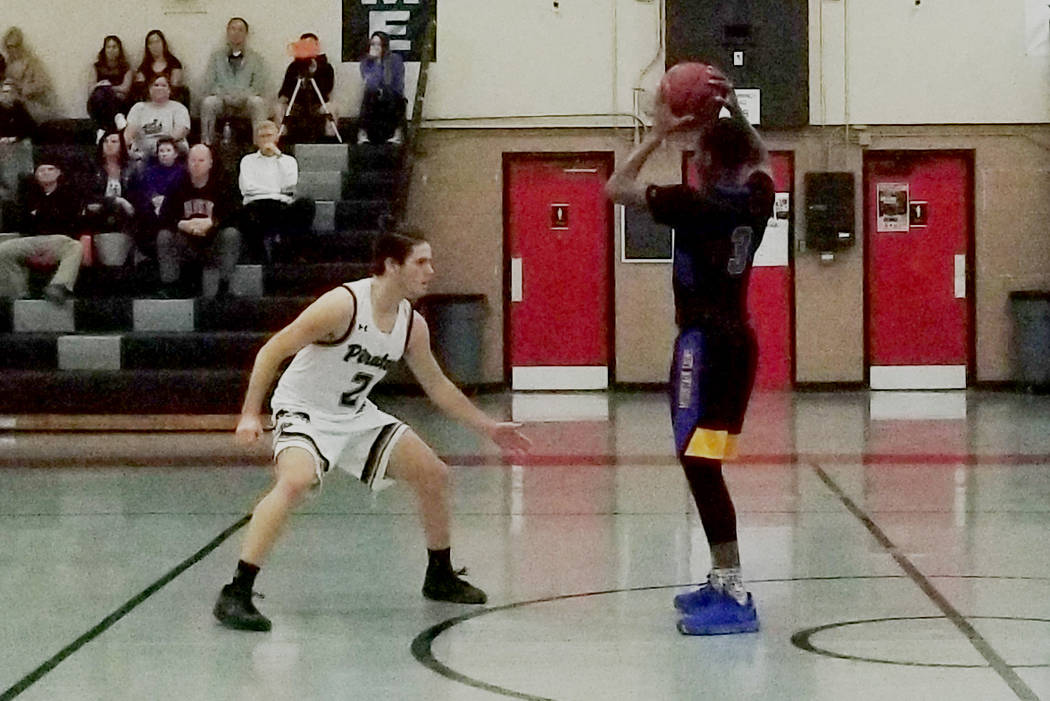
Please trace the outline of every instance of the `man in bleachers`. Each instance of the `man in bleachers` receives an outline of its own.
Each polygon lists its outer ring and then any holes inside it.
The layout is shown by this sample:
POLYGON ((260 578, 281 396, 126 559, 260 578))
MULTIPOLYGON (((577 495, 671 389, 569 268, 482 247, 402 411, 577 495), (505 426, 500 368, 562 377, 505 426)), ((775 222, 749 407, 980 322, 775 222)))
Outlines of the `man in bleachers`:
POLYGON ((30 140, 35 130, 35 123, 21 102, 17 101, 13 82, 5 80, 0 85, 0 227, 7 228, 3 223, 5 217, 9 220, 13 213, 12 207, 17 196, 18 181, 23 176, 33 172, 32 147, 30 140))
POLYGON ((20 200, 20 237, 0 243, 0 296, 18 299, 28 295, 28 272, 30 268, 57 267, 56 271, 43 293, 45 300, 62 307, 70 297, 78 275, 83 253, 81 243, 75 238, 80 202, 73 188, 65 183, 59 159, 45 153, 40 159, 33 179, 27 182, 20 200))
POLYGON ((198 260, 206 267, 219 267, 219 296, 226 296, 229 291, 229 284, 240 254, 240 232, 230 224, 233 206, 230 198, 229 187, 218 168, 213 168, 214 160, 211 150, 207 145, 197 144, 190 149, 186 173, 165 197, 160 214, 162 228, 157 235, 157 247, 162 297, 174 297, 186 291, 180 282, 181 264, 190 259, 198 260))
POLYGON ((250 256, 256 260, 263 256, 267 263, 278 262, 292 241, 309 233, 314 218, 315 204, 311 198, 295 198, 295 190, 298 180, 298 165, 293 157, 282 153, 277 147, 278 127, 272 121, 263 121, 256 128, 254 141, 259 150, 243 157, 240 163, 239 185, 243 200, 241 227, 250 256))
POLYGON ((251 117, 253 129, 267 117, 268 106, 262 95, 265 89, 266 75, 262 56, 247 47, 248 23, 239 16, 229 19, 226 31, 226 46, 213 53, 209 60, 204 81, 204 98, 201 104, 201 123, 202 141, 206 144, 215 144, 215 125, 218 117, 232 113, 248 113, 251 117))

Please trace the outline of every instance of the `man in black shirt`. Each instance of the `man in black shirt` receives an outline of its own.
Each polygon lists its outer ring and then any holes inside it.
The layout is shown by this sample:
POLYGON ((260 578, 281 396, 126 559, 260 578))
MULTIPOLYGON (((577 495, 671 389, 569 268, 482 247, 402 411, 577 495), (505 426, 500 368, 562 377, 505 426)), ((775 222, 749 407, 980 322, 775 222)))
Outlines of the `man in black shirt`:
POLYGON ((240 255, 240 232, 227 223, 231 220, 232 206, 228 183, 213 166, 214 159, 210 148, 202 143, 189 149, 187 172, 173 187, 164 200, 160 213, 161 229, 157 236, 158 262, 162 287, 161 296, 171 297, 182 292, 178 289, 182 262, 188 259, 200 259, 205 267, 219 267, 219 281, 218 294, 223 297, 228 293, 230 280, 240 255))
POLYGON ((722 460, 733 456, 751 392, 757 365, 757 344, 748 320, 746 297, 751 266, 773 208, 774 193, 764 146, 740 109, 728 80, 714 79, 717 107, 726 107, 732 116, 707 122, 693 116, 676 117, 659 97, 651 131, 614 173, 605 187, 609 197, 619 203, 648 208, 655 220, 675 228, 673 286, 678 330, 670 378, 672 418, 677 453, 689 483, 710 547, 712 569, 705 584, 696 591, 674 597, 675 606, 683 615, 677 627, 685 635, 707 635, 758 631, 758 620, 751 594, 746 591, 741 577, 734 506, 722 474, 722 460), (701 180, 698 190, 685 185, 661 187, 637 182, 640 168, 671 131, 700 127, 696 164, 701 180))
POLYGON ((28 294, 28 271, 30 267, 39 268, 57 267, 55 274, 44 290, 44 298, 61 307, 70 298, 78 275, 83 253, 81 243, 75 237, 80 203, 73 189, 65 183, 58 160, 45 154, 41 157, 32 181, 27 183, 20 202, 19 228, 23 236, 0 243, 0 297, 23 298, 28 294))

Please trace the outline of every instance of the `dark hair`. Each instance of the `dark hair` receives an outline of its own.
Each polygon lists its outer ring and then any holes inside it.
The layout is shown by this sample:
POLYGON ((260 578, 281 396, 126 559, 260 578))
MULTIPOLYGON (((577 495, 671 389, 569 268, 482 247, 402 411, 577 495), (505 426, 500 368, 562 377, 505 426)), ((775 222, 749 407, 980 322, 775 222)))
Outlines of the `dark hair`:
POLYGON ((419 232, 403 229, 395 231, 383 231, 376 239, 373 245, 373 254, 370 272, 378 276, 385 272, 385 263, 387 259, 392 259, 399 264, 403 264, 415 246, 427 242, 419 232))
POLYGON ((161 145, 167 144, 172 146, 177 152, 178 148, 177 144, 174 138, 170 136, 162 136, 156 140, 155 144, 157 151, 161 145))
POLYGON ((123 132, 113 128, 106 130, 102 136, 98 141, 96 148, 96 162, 101 166, 104 162, 103 151, 104 143, 109 136, 116 134, 119 138, 120 148, 118 154, 119 162, 122 169, 128 164, 129 156, 123 132))
POLYGON ((146 79, 152 72, 153 57, 149 50, 149 43, 150 39, 153 35, 157 35, 161 40, 163 48, 162 54, 166 65, 165 73, 169 74, 173 69, 181 67, 181 62, 170 52, 167 40, 163 32, 158 29, 152 29, 145 35, 143 58, 138 68, 138 72, 142 74, 146 79))
POLYGON ((95 64, 96 69, 106 68, 109 66, 106 55, 106 45, 111 40, 115 41, 119 48, 119 55, 117 61, 117 67, 121 72, 126 74, 130 67, 124 49, 121 39, 115 35, 107 35, 104 39, 95 64))
POLYGON ((319 37, 315 34, 311 32, 307 32, 300 35, 300 40, 303 40, 311 38, 315 40, 319 41, 319 37))
POLYGON ((738 119, 726 118, 720 118, 708 129, 703 132, 700 138, 700 149, 710 154, 712 161, 712 167, 719 169, 735 169, 751 161, 755 157, 750 126, 738 119))
POLYGON ((6 70, 6 60, 1 53, 0 56, 0 81, 4 81, 6 70))
POLYGON ((239 16, 231 17, 226 26, 228 28, 233 22, 238 21, 244 24, 246 32, 250 32, 249 24, 246 20, 239 16))
MULTIPOLYGON (((380 39, 384 57, 390 52, 390 37, 386 32, 380 31, 375 31, 370 35, 368 43, 371 44, 371 39, 377 37, 381 38, 380 39)), ((367 54, 367 47, 366 52, 367 54)))
POLYGON ((155 82, 159 79, 165 79, 168 84, 169 89, 171 86, 171 79, 170 75, 166 72, 162 72, 154 75, 150 77, 146 83, 147 87, 152 87, 155 82))

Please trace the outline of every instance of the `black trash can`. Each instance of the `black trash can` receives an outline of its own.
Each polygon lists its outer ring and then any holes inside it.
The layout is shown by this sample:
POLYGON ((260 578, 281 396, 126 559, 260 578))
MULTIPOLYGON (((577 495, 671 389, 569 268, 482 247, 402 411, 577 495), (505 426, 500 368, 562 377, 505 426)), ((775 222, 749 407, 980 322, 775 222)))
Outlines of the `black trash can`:
POLYGON ((1050 389, 1050 291, 1012 291, 1009 296, 1014 323, 1014 345, 1016 364, 1015 370, 1018 381, 1027 390, 1050 389))
POLYGON ((461 386, 476 386, 482 383, 481 353, 486 297, 482 294, 434 294, 423 297, 419 306, 421 314, 426 318, 430 331, 432 348, 436 359, 452 381, 461 386))

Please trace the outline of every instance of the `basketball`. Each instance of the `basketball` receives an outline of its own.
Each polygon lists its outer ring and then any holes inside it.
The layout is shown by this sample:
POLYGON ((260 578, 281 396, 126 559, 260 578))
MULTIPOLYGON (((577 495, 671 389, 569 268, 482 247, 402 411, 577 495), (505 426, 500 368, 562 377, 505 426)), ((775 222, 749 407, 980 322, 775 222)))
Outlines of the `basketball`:
POLYGON ((693 115, 704 116, 709 109, 709 101, 721 92, 716 86, 712 86, 709 81, 714 78, 724 78, 723 74, 717 69, 705 63, 693 62, 676 64, 666 72, 661 81, 660 86, 661 95, 675 116, 693 115))

